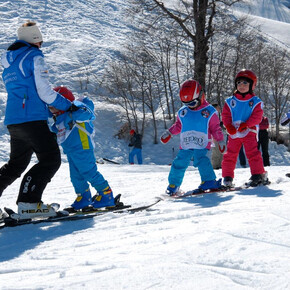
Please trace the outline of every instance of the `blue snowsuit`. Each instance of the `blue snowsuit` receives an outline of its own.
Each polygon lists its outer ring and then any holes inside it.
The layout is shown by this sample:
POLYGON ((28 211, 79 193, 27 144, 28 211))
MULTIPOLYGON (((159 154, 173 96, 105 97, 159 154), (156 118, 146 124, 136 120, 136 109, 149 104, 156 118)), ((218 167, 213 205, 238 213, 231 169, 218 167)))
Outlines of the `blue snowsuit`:
POLYGON ((222 140, 223 136, 219 125, 219 121, 215 109, 205 101, 204 104, 199 107, 195 110, 191 110, 185 106, 184 106, 178 111, 177 120, 169 129, 170 133, 175 135, 180 134, 180 149, 172 164, 168 178, 169 184, 172 184, 176 186, 181 186, 185 172, 189 165, 191 160, 193 159, 193 165, 198 168, 202 182, 207 181, 215 180, 216 176, 212 167, 209 155, 209 150, 211 142, 209 138, 211 134, 214 136, 217 141, 222 140))
POLYGON ((138 134, 135 132, 132 137, 128 146, 133 148, 129 154, 129 162, 130 164, 134 164, 134 158, 136 154, 138 164, 142 164, 143 163, 142 154, 142 135, 138 134))
POLYGON ((94 153, 94 146, 93 139, 94 131, 93 120, 95 119, 93 102, 87 98, 85 98, 81 101, 74 101, 73 104, 80 108, 76 111, 72 112, 66 112, 56 117, 56 119, 51 129, 56 133, 58 142, 62 147, 64 152, 67 156, 69 164, 71 181, 77 194, 84 194, 89 188, 88 182, 99 192, 108 186, 108 182, 104 178, 102 174, 98 170, 94 153))

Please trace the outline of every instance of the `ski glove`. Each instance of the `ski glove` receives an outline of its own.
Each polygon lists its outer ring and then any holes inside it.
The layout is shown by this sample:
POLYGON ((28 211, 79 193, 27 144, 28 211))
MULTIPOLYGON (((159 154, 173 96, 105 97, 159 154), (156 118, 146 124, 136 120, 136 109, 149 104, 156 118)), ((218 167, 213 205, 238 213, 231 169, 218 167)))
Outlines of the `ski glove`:
POLYGON ((235 135, 237 132, 236 128, 232 125, 231 124, 227 126, 226 125, 226 129, 230 136, 231 135, 235 135))
POLYGON ((248 125, 244 122, 242 122, 239 127, 238 130, 240 132, 241 132, 245 131, 248 127, 248 125))
POLYGON ((226 143, 223 139, 222 141, 219 141, 218 144, 219 150, 222 154, 226 152, 226 143))
POLYGON ((169 131, 168 129, 167 131, 166 131, 161 135, 160 140, 163 144, 165 144, 170 140, 172 136, 170 132, 169 131))
POLYGON ((71 130, 73 127, 75 123, 73 119, 72 118, 71 114, 67 114, 64 120, 64 125, 67 130, 71 130))
POLYGON ((74 112, 80 109, 79 107, 74 104, 73 104, 68 108, 67 112, 74 112))

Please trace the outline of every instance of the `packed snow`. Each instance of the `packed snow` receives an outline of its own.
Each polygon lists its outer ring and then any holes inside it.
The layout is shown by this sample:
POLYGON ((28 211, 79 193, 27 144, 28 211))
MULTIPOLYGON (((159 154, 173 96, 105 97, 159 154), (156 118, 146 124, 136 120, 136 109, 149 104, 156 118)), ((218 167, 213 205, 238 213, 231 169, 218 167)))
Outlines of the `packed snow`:
MULTIPOLYGON (((290 154, 285 146, 270 142, 270 167, 266 167, 271 185, 230 192, 215 193, 175 200, 164 197, 170 165, 178 149, 178 135, 166 145, 153 144, 152 127, 146 126, 143 144, 144 165, 128 165, 128 142, 114 137, 124 120, 122 109, 95 99, 96 122, 96 156, 100 163, 104 157, 117 161, 120 165, 98 163, 99 170, 109 182, 115 195, 122 194, 122 201, 134 207, 152 203, 159 197, 164 198, 150 210, 133 214, 110 213, 87 220, 23 226, 16 228, 5 228, 0 231, 0 289, 78 289, 82 288, 93 289, 235 289, 290 289, 290 179, 284 175, 290 172, 290 154)), ((44 28, 45 34, 49 35, 51 48, 46 47, 47 62, 53 66, 52 79, 57 86, 62 77, 74 87, 75 82, 70 80, 69 68, 75 69, 69 62, 77 56, 84 42, 90 42, 93 54, 100 50, 98 62, 115 45, 122 43, 127 30, 125 25, 118 26, 118 13, 125 1, 72 1, 45 1, 45 7, 42 1, 14 0, 0 4, 0 15, 5 21, 0 29, 1 52, 6 48, 19 24, 36 15, 38 21, 45 15, 42 25, 48 24, 56 29, 62 28, 58 35, 65 38, 64 42, 55 42, 48 29, 44 28), (85 33, 80 35, 78 27, 87 12, 90 16, 87 20, 85 33), (73 38, 75 46, 64 45, 73 38), (94 16, 94 4, 99 8, 94 16), (65 11, 63 21, 60 14, 65 11), (62 73, 56 76, 58 69, 62 73), (53 13, 58 17, 52 18, 53 13)), ((58 202, 63 207, 69 206, 76 198, 70 181, 67 161, 64 154, 62 166, 48 185, 43 195, 43 202, 58 202)), ((9 136, 3 123, 6 95, 2 83, 0 89, 0 167, 9 159, 9 136)), ((16 210, 16 199, 21 180, 20 178, 5 190, 0 200, 0 208, 9 207, 16 210)), ((196 188, 201 183, 197 169, 189 166, 181 188, 186 191, 196 188)), ((240 167, 238 162, 235 172, 235 185, 240 186, 250 178, 250 169, 240 167)), ((217 177, 221 179, 221 170, 215 170, 217 177)), ((283 5, 280 0, 267 2, 283 5)), ((158 132, 163 133, 161 124, 158 132)), ((103 70, 99 63, 98 71, 103 70)), ((34 156, 31 166, 36 161, 34 156)))
MULTIPOLYGON (((7 228, 0 231, 0 289, 78 289, 82 287, 93 289, 264 289, 290 289, 290 199, 289 195, 290 179, 284 175, 289 171, 290 157, 284 146, 271 144, 271 160, 273 164, 267 168, 272 184, 266 187, 251 188, 233 192, 209 194, 177 200, 165 199, 152 208, 152 211, 137 213, 133 215, 111 213, 89 220, 37 225, 29 225, 16 228, 7 228)), ((105 164, 98 166, 101 173, 108 179, 115 194, 121 193, 123 202, 136 206, 152 203, 157 196, 162 196, 167 185, 167 178, 170 166, 166 165, 113 165, 105 164)), ((65 162, 46 190, 43 199, 47 202, 58 202, 63 206, 68 206, 75 198, 69 179, 68 166, 65 162)), ((195 188, 201 183, 196 168, 190 167, 186 173, 182 189, 187 190, 195 188)), ((16 209, 14 204, 20 180, 6 190, 1 200, 1 204, 16 209)), ((249 168, 236 168, 236 185, 242 185, 250 175, 249 168)), ((221 170, 216 170, 217 177, 221 177, 221 170)))

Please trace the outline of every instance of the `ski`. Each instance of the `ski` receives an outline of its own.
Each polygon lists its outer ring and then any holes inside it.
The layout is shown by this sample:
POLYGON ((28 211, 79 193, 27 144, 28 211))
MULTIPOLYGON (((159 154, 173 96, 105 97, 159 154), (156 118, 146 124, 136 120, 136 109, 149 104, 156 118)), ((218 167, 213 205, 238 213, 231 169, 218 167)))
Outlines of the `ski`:
POLYGON ((102 159, 110 163, 120 165, 120 163, 107 158, 105 158, 103 157, 102 159))
MULTIPOLYGON (((65 208, 62 210, 66 211, 71 214, 72 213, 76 213, 80 211, 88 213, 100 211, 103 211, 104 209, 93 208, 92 206, 88 206, 80 210, 76 210, 72 207, 65 208)), ((121 195, 122 194, 118 194, 114 199, 115 206, 111 207, 109 207, 105 208, 106 211, 109 210, 123 209, 131 207, 131 205, 124 205, 123 202, 120 201, 121 195)), ((93 199, 95 197, 94 195, 93 199)))
POLYGON ((178 198, 183 198, 193 196, 202 195, 210 193, 227 192, 239 191, 242 190, 252 188, 256 188, 256 187, 269 185, 272 182, 268 181, 267 182, 259 184, 256 186, 250 186, 249 183, 246 183, 242 186, 235 186, 229 187, 222 185, 222 188, 203 190, 198 188, 190 191, 185 192, 183 191, 177 192, 176 194, 172 195, 168 195, 169 197, 177 199, 178 198))
POLYGON ((202 190, 198 188, 190 191, 184 192, 179 192, 173 195, 168 195, 168 197, 173 198, 175 199, 188 197, 193 196, 202 195, 211 193, 226 192, 238 191, 247 188, 242 186, 238 187, 228 187, 222 186, 221 188, 215 189, 202 190))
POLYGON ((153 203, 138 207, 132 207, 128 205, 123 206, 100 209, 92 211, 84 212, 86 211, 80 211, 73 213, 69 213, 66 211, 61 211, 57 212, 57 216, 53 217, 45 218, 31 219, 17 220, 10 217, 14 212, 16 214, 14 211, 8 208, 4 208, 7 213, 9 217, 5 218, 3 223, 0 225, 0 229, 7 227, 13 227, 30 224, 34 224, 47 223, 56 222, 71 221, 88 219, 92 218, 109 213, 125 213, 132 214, 146 210, 147 210, 162 200, 163 199, 158 199, 153 203))

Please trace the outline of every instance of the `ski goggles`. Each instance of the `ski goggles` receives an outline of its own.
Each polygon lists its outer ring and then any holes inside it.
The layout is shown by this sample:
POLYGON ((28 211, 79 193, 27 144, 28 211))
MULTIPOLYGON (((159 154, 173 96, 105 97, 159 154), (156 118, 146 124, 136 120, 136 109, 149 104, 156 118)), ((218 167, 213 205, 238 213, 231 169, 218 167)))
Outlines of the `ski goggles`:
POLYGON ((250 84, 249 83, 249 82, 244 80, 242 81, 237 81, 237 85, 243 84, 244 85, 250 84))
POLYGON ((196 107, 199 103, 200 101, 198 97, 197 99, 195 99, 189 102, 183 102, 184 105, 188 107, 196 107))

